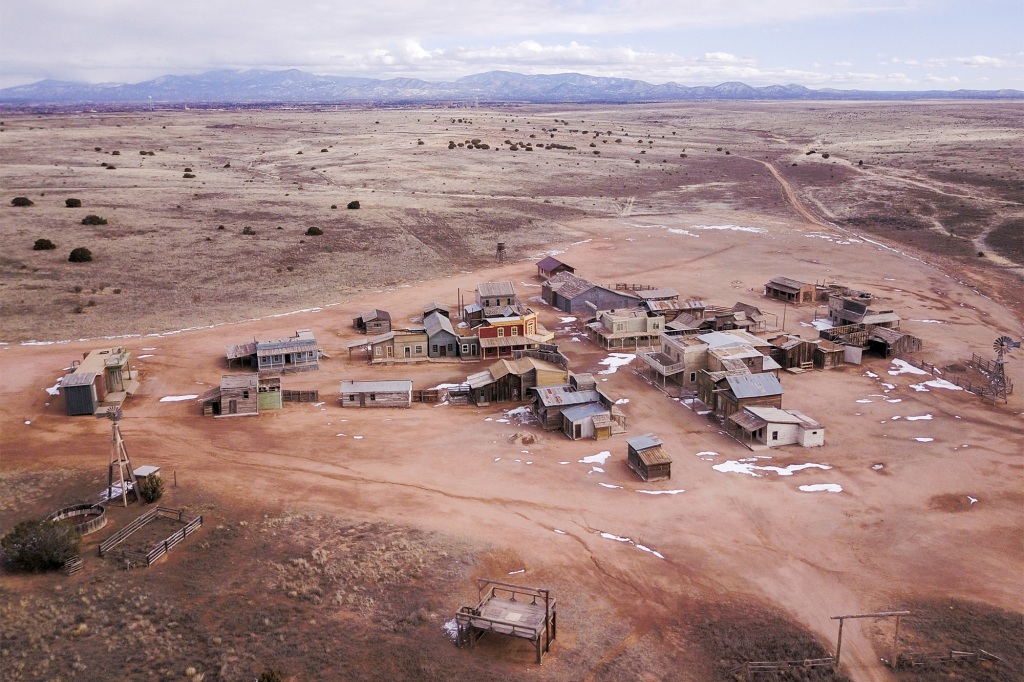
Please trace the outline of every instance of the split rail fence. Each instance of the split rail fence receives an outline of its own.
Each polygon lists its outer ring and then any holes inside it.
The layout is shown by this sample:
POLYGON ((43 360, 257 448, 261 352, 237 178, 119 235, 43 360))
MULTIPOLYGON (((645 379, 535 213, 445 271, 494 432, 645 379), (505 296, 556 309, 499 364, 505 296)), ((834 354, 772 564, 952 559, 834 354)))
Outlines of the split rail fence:
POLYGON ((203 516, 190 516, 183 511, 158 506, 144 513, 102 543, 98 549, 99 555, 103 556, 134 533, 158 516, 186 523, 186 525, 164 540, 157 543, 146 555, 146 565, 149 566, 203 525, 203 516))
POLYGON ((319 401, 319 390, 282 390, 282 402, 288 402, 309 403, 319 401))
POLYGON ((747 662, 730 670, 730 675, 735 676, 742 674, 748 676, 758 673, 775 673, 806 669, 826 667, 833 669, 836 665, 836 659, 832 656, 827 658, 781 661, 775 661, 747 662))

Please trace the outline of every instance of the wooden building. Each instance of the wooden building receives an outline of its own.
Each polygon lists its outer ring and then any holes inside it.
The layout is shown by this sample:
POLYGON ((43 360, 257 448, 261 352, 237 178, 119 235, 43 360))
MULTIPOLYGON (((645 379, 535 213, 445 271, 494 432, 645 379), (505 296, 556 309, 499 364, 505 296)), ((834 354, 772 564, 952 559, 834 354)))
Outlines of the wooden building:
POLYGON ((824 429, 820 423, 797 410, 784 410, 774 407, 753 406, 749 405, 731 415, 726 422, 727 429, 744 444, 757 443, 770 447, 798 444, 804 447, 824 446, 824 429))
POLYGON ((773 347, 770 352, 775 361, 784 369, 797 368, 807 370, 814 368, 814 358, 817 345, 813 340, 804 339, 795 334, 783 334, 768 339, 773 347))
POLYGON ((870 327, 867 335, 868 349, 882 357, 891 357, 920 351, 923 345, 921 339, 912 335, 896 329, 881 327, 870 327))
POLYGON ((613 433, 613 422, 610 409, 599 402, 594 402, 562 409, 561 413, 563 433, 572 440, 591 438, 597 440, 609 439, 613 433))
POLYGON ((472 374, 467 378, 466 383, 470 388, 470 401, 479 406, 488 405, 493 402, 515 402, 528 400, 530 388, 564 383, 568 381, 569 373, 566 368, 548 361, 526 356, 522 356, 512 360, 499 360, 483 371, 472 374))
POLYGON ((283 405, 280 377, 259 377, 256 373, 244 374, 223 375, 220 386, 209 390, 200 397, 202 415, 218 417, 254 416, 259 414, 260 410, 282 409, 283 405))
POLYGON ((601 398, 597 390, 583 390, 577 391, 567 384, 562 385, 539 385, 533 389, 534 396, 533 403, 534 413, 542 427, 546 430, 556 430, 561 429, 563 424, 561 416, 562 410, 574 406, 591 403, 600 402, 601 398))
POLYGON ((424 326, 428 339, 428 346, 427 351, 428 357, 434 358, 447 357, 455 358, 459 356, 460 344, 459 336, 455 331, 449 318, 439 312, 433 312, 424 319, 424 326))
POLYGON ((64 376, 60 385, 60 391, 64 394, 66 413, 70 416, 100 414, 109 407, 120 407, 126 398, 134 394, 139 389, 138 372, 130 368, 130 353, 123 347, 95 349, 85 353, 82 360, 74 363, 74 371, 64 376))
POLYGON ((433 313, 437 313, 447 318, 450 318, 450 308, 446 305, 436 302, 431 302, 424 306, 423 311, 423 318, 424 320, 433 313))
POLYGON ((409 329, 395 330, 384 334, 346 344, 351 358, 354 353, 360 353, 372 364, 393 364, 397 362, 405 362, 426 361, 428 357, 427 349, 428 343, 428 337, 424 328, 411 328, 409 329))
POLYGON ((652 315, 642 308, 631 308, 623 310, 609 310, 595 311, 595 321, 588 323, 585 327, 586 332, 591 341, 609 349, 636 347, 660 347, 661 335, 665 328, 665 318, 659 315, 652 315))
POLYGON ((822 369, 830 369, 842 366, 845 362, 845 346, 832 342, 823 338, 815 339, 816 343, 813 361, 815 368, 822 369))
POLYGON ((892 308, 876 304, 871 294, 851 290, 842 295, 833 295, 829 297, 829 319, 834 327, 841 327, 850 325, 861 324, 871 327, 899 328, 900 318, 892 308))
POLYGON ((506 306, 512 306, 518 302, 512 282, 508 281, 504 282, 486 282, 478 285, 476 293, 476 304, 483 308, 506 306))
POLYGON ((785 277, 773 277, 764 287, 766 297, 796 305, 812 303, 816 300, 816 285, 785 277))
POLYGON ((569 314, 590 314, 592 310, 605 310, 634 307, 640 304, 641 300, 637 294, 628 290, 614 290, 591 282, 570 272, 560 272, 542 284, 541 294, 544 301, 555 308, 569 314))
POLYGON ((257 340, 247 343, 228 345, 226 349, 227 364, 230 369, 235 362, 256 368, 259 374, 290 373, 317 370, 321 353, 317 342, 310 329, 297 330, 295 336, 281 339, 257 340))
POLYGON ((770 373, 752 374, 745 366, 736 369, 712 372, 705 369, 698 373, 697 397, 710 408, 712 412, 723 419, 747 406, 765 406, 781 408, 783 389, 777 377, 770 373))
POLYGON ((411 407, 412 401, 412 381, 404 380, 374 381, 365 381, 343 380, 340 386, 340 402, 343 407, 383 407, 406 408, 411 407))
POLYGON ((373 335, 379 335, 391 331, 392 327, 392 322, 391 315, 386 311, 375 309, 362 314, 353 319, 353 326, 362 333, 373 335))
POLYGON ((627 465, 643 480, 649 482, 671 479, 671 457, 662 449, 663 441, 652 433, 642 435, 627 439, 627 465))
POLYGON ((537 269, 537 275, 542 279, 546 280, 562 272, 575 273, 575 268, 551 256, 549 256, 536 263, 537 269))

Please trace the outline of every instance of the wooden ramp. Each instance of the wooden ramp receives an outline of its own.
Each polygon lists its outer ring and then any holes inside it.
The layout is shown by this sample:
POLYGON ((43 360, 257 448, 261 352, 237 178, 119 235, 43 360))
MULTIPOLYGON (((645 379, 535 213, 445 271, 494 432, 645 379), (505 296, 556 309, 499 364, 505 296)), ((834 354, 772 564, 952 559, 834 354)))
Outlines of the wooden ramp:
POLYGON ((456 615, 458 646, 473 646, 487 632, 525 639, 533 643, 536 651, 536 662, 541 665, 543 654, 550 650, 550 642, 556 638, 557 631, 556 600, 550 596, 550 590, 519 586, 487 579, 478 579, 479 601, 475 607, 467 606, 461 607, 456 615))

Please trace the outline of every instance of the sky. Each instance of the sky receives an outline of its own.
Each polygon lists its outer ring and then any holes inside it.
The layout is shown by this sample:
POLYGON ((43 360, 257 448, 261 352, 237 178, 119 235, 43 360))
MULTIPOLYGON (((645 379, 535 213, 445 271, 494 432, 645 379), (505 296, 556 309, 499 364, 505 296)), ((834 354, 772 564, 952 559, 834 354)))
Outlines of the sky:
POLYGON ((432 0, 0 0, 0 88, 46 80, 136 83, 164 75, 185 75, 220 69, 294 69, 325 75, 383 78, 408 77, 438 82, 495 69, 533 74, 574 72, 694 86, 739 81, 756 86, 794 83, 813 88, 888 90, 1024 89, 1024 0, 432 0))

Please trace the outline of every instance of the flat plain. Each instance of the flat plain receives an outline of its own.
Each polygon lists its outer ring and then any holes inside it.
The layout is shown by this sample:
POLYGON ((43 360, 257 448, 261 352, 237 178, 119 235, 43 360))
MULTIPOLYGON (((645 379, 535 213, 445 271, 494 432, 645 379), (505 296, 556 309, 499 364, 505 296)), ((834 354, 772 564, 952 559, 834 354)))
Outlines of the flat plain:
MULTIPOLYGON (((987 404, 878 357, 840 370, 784 376, 785 407, 800 409, 826 425, 825 447, 775 449, 760 461, 710 421, 650 385, 636 361, 598 378, 628 414, 629 434, 657 433, 673 458, 673 480, 646 486, 625 467, 625 441, 570 441, 492 408, 418 405, 408 410, 349 410, 336 402, 340 379, 412 379, 419 388, 460 381, 487 362, 372 367, 348 355, 352 317, 375 306, 412 323, 428 301, 454 305, 481 281, 512 280, 579 371, 608 371, 606 352, 581 337, 581 324, 540 303, 534 261, 553 251, 594 282, 663 285, 716 304, 754 303, 776 327, 810 336, 822 308, 784 306, 762 297, 762 285, 777 274, 874 292, 903 317, 902 328, 925 340, 919 358, 946 372, 976 353, 988 357, 997 336, 1021 337, 1024 198, 1020 105, 976 103, 732 103, 685 106, 248 110, 4 114, 2 141, 0 392, 0 529, 99 494, 109 457, 109 422, 63 415, 63 401, 43 391, 90 347, 125 344, 142 374, 142 390, 126 403, 122 428, 135 464, 158 464, 175 481, 163 503, 205 514, 205 529, 151 568, 127 572, 95 556, 94 539, 86 543, 84 571, 74 577, 0 574, 0 675, 5 679, 102 679, 115 670, 127 679, 244 679, 274 667, 291 679, 721 679, 746 658, 808 657, 834 651, 835 615, 909 607, 903 644, 920 649, 976 647, 1004 656, 1005 665, 952 670, 953 679, 1021 680, 1023 411, 1019 390, 1004 404, 987 404), (202 419, 194 401, 160 402, 161 397, 199 394, 220 382, 225 344, 289 334, 310 327, 330 357, 318 372, 284 378, 288 388, 317 388, 324 402, 238 420, 202 419), (551 588, 559 599, 559 636, 541 667, 525 645, 485 639, 476 650, 456 650, 443 627, 459 606, 473 602, 477 575, 551 588), (74 247, 91 249, 91 263, 66 262, 74 247), (804 492, 800 485, 839 484, 843 492, 804 492), (495 264, 496 242, 505 241, 510 260, 495 264), (33 251, 41 237, 58 248, 33 251), (80 224, 91 213, 108 224, 80 224)), ((852 680, 931 679, 893 674, 878 661, 890 657, 891 622, 864 620, 845 625, 842 674, 852 680)), ((142 510, 111 508, 113 530, 142 510)), ((1019 383, 1023 352, 1011 354, 1007 372, 1019 383)))

